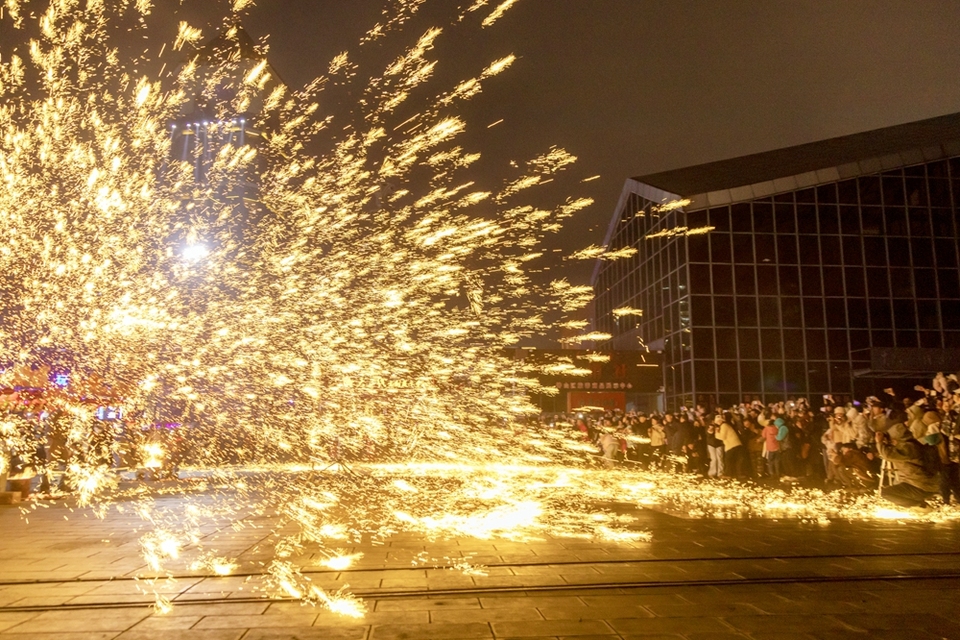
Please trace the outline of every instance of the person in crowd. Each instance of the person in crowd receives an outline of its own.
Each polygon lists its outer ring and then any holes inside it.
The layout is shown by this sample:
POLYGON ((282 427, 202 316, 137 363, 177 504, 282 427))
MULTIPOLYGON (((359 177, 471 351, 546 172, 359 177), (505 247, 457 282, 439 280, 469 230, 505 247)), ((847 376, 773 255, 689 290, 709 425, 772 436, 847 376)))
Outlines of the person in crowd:
POLYGON ((619 461, 623 462, 632 459, 631 451, 633 444, 629 439, 631 432, 629 418, 625 418, 615 424, 616 428, 616 435, 618 442, 618 448, 617 457, 619 461))
POLYGON ((925 465, 924 456, 919 444, 913 437, 909 429, 902 423, 896 423, 885 432, 878 432, 874 435, 880 458, 891 463, 897 475, 898 483, 880 488, 881 497, 895 504, 905 507, 927 507, 926 501, 938 492, 940 487, 938 475, 925 465))
POLYGON ((579 417, 576 422, 576 426, 578 431, 580 432, 583 439, 589 441, 590 439, 590 432, 586 421, 583 417, 579 417))
POLYGON ((692 430, 691 425, 687 419, 685 414, 681 413, 677 419, 670 422, 669 425, 672 425, 672 431, 667 430, 668 446, 671 461, 671 465, 676 471, 681 472, 686 469, 688 462, 687 454, 688 452, 688 446, 692 441, 692 430))
POLYGON ((690 446, 692 463, 688 469, 688 472, 703 475, 707 473, 708 469, 707 437, 706 426, 702 415, 694 413, 692 421, 693 441, 690 446))
MULTIPOLYGON (((587 413, 541 419, 541 428, 569 428, 575 436, 590 434, 605 466, 612 468, 617 460, 635 462, 642 468, 697 474, 709 478, 721 477, 743 479, 762 477, 793 483, 859 492, 875 489, 883 461, 897 484, 882 487, 881 497, 902 506, 921 506, 938 493, 945 504, 960 503, 960 375, 938 376, 930 389, 917 385, 908 397, 888 389, 880 396, 870 396, 861 403, 844 396, 823 396, 823 405, 818 411, 803 397, 764 404, 754 397, 734 406, 706 408, 703 404, 650 415, 612 410, 600 415, 587 413)), ((86 447, 95 459, 102 456, 103 443, 91 442, 86 447)))
POLYGON ((765 444, 767 471, 768 475, 775 480, 779 480, 781 475, 780 457, 781 459, 780 443, 787 437, 788 429, 783 418, 777 418, 773 423, 769 423, 764 427, 762 432, 765 444))
POLYGON ((849 489, 863 489, 870 485, 875 486, 876 482, 871 470, 870 462, 865 454, 851 442, 838 445, 839 450, 835 461, 838 478, 842 486, 849 489))
POLYGON ((612 426, 605 426, 599 438, 599 445, 602 453, 603 463, 606 468, 613 468, 616 461, 616 455, 619 443, 617 438, 614 435, 612 426))
POLYGON ((662 416, 662 422, 666 443, 667 449, 665 453, 671 452, 672 445, 676 442, 678 425, 678 422, 675 418, 674 414, 669 412, 662 416))
POLYGON ((709 423, 706 428, 706 443, 709 460, 708 477, 720 477, 724 475, 724 455, 723 442, 717 436, 717 432, 719 428, 719 424, 714 420, 709 423))
POLYGON ((681 455, 686 461, 684 464, 683 470, 688 473, 699 473, 701 465, 701 460, 698 441, 698 435, 695 423, 688 412, 684 412, 680 418, 680 424, 678 428, 683 435, 681 437, 683 444, 681 451, 681 455))
POLYGON ((635 449, 638 463, 644 468, 649 468, 651 455, 651 437, 650 433, 651 427, 649 420, 645 413, 640 413, 632 426, 632 431, 637 440, 635 449))
POLYGON ((750 475, 763 476, 765 472, 764 458, 763 455, 764 445, 763 430, 751 411, 741 419, 742 428, 739 430, 747 452, 750 475))
POLYGON ((941 474, 940 491, 944 504, 950 504, 952 496, 960 504, 960 421, 958 417, 957 406, 952 395, 947 395, 940 404, 940 432, 942 436, 941 442, 938 447, 941 459, 941 474))
POLYGON ((743 477, 745 465, 743 459, 745 452, 739 435, 732 425, 732 418, 729 413, 718 413, 713 420, 717 426, 717 436, 724 444, 724 477, 743 477))
POLYGON ((664 451, 667 445, 666 434, 663 424, 658 416, 651 417, 650 436, 651 458, 650 468, 660 468, 664 455, 664 451))

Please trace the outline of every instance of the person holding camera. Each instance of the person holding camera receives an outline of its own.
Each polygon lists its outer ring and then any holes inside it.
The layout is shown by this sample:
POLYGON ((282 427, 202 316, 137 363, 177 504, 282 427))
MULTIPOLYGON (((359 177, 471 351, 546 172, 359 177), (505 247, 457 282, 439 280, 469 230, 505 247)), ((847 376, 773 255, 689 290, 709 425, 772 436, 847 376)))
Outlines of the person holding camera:
POLYGON ((880 496, 888 501, 903 507, 927 507, 926 501, 940 490, 938 474, 927 468, 922 451, 918 442, 914 440, 910 431, 903 423, 896 423, 885 432, 876 432, 875 437, 880 458, 891 463, 899 480, 898 484, 880 488, 880 496))

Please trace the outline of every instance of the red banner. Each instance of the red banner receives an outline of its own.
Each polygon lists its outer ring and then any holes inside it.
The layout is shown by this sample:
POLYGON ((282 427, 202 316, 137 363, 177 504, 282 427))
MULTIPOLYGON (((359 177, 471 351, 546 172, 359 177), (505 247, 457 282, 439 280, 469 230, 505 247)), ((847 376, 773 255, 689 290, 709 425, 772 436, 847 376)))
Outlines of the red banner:
POLYGON ((624 412, 626 408, 626 394, 623 392, 599 392, 577 391, 571 391, 567 393, 567 411, 571 412, 583 407, 598 407, 607 410, 619 409, 624 412))

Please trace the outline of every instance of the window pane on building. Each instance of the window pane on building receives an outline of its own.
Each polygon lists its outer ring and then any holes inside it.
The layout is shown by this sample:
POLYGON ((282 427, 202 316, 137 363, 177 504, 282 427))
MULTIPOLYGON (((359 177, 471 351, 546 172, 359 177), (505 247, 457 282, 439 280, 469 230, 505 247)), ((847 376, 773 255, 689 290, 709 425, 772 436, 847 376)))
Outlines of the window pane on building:
POLYGON ((735 359, 737 356, 737 334, 735 329, 717 328, 715 334, 715 351, 718 358, 727 359, 735 359))
POLYGON ((804 296, 818 296, 822 295, 821 271, 819 267, 810 266, 801 268, 802 284, 802 292, 804 296))
POLYGON ((737 335, 739 347, 739 355, 741 359, 760 359, 760 343, 759 334, 756 329, 740 327, 737 331, 737 335))
POLYGON ((736 264, 734 268, 736 291, 737 295, 753 295, 756 293, 755 272, 755 266, 748 264, 736 264))
POLYGON ((737 325, 753 327, 757 326, 758 321, 757 316, 757 309, 756 298, 750 297, 739 296, 736 298, 737 316, 737 325))

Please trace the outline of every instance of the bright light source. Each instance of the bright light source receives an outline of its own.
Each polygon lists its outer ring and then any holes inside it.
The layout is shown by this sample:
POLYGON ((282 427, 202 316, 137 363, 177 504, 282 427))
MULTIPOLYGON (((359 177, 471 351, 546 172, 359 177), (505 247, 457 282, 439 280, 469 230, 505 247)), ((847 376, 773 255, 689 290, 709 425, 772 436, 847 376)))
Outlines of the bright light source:
POLYGON ((185 261, 192 263, 198 262, 209 255, 209 250, 204 244, 194 244, 186 247, 183 251, 182 256, 185 261))

